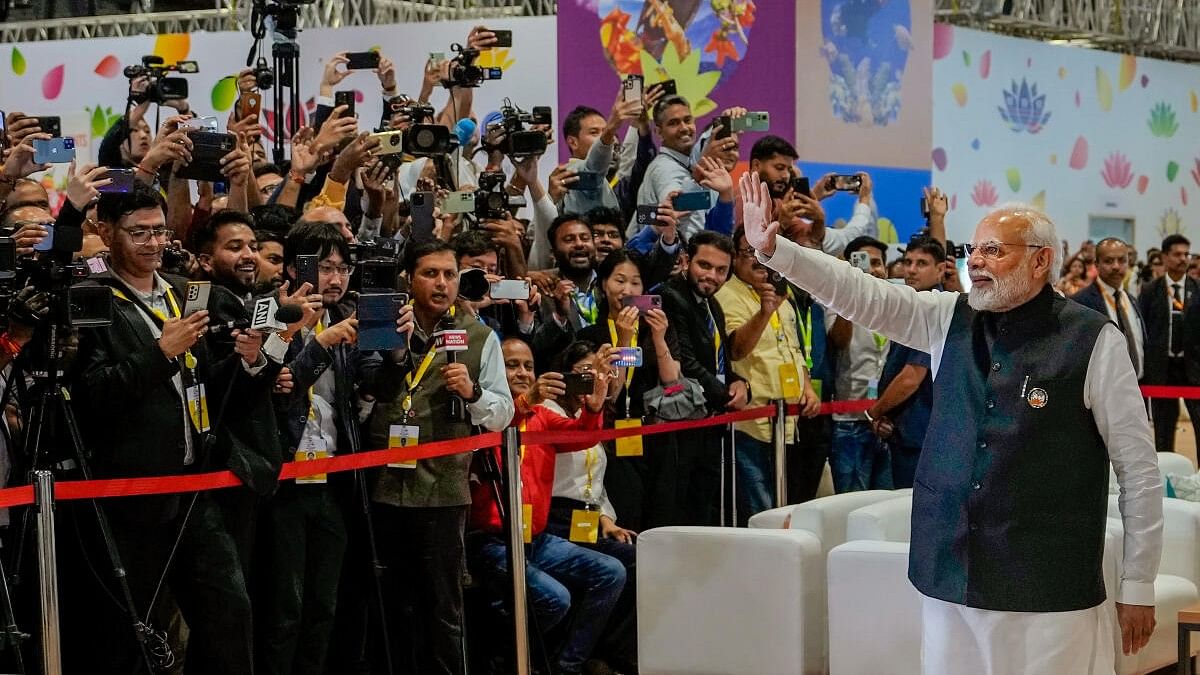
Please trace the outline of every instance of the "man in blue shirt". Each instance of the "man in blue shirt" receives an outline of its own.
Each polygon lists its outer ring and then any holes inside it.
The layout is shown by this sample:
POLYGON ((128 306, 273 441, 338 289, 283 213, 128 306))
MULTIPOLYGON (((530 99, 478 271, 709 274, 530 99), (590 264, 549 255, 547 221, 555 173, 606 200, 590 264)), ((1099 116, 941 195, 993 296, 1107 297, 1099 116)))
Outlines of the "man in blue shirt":
MULTIPOLYGON (((880 380, 881 395, 875 404, 867 413, 876 435, 890 448, 893 484, 896 489, 913 487, 913 478, 930 418, 933 392, 930 371, 931 355, 894 342, 886 360, 880 380)), ((939 289, 946 258, 944 249, 938 240, 923 237, 911 240, 903 259, 906 284, 918 291, 939 289)))

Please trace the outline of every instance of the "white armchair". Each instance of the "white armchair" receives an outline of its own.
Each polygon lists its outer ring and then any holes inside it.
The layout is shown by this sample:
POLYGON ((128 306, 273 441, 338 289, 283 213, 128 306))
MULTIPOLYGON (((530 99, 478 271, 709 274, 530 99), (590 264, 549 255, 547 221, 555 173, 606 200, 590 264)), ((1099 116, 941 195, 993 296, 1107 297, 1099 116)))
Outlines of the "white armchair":
POLYGON ((851 512, 847 518, 847 540, 866 540, 900 542, 910 542, 911 526, 912 496, 906 496, 869 505, 851 512))

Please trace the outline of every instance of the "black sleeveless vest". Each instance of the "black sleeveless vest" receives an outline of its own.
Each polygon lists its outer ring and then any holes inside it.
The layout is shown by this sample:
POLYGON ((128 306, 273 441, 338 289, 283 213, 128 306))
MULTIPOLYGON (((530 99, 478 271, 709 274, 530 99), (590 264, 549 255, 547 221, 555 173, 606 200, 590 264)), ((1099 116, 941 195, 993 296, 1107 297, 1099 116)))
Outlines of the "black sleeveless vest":
POLYGON ((989 610, 1047 612, 1086 609, 1104 602, 1102 559, 1107 502, 1108 452, 1083 398, 1088 365, 1105 316, 1057 295, 1047 285, 1035 299, 1007 313, 977 312, 968 307, 966 294, 959 297, 934 384, 934 408, 915 478, 909 577, 922 594, 949 602, 989 610))

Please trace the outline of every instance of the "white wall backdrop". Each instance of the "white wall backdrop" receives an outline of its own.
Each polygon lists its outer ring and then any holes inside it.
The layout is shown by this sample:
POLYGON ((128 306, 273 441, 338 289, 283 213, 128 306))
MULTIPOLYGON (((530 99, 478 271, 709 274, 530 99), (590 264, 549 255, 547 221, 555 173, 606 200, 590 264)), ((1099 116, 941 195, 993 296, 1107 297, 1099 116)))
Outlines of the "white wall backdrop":
POLYGON ((951 239, 969 241, 976 222, 994 205, 1017 200, 1043 205, 1073 249, 1088 235, 1089 215, 1134 219, 1136 245, 1141 251, 1157 245, 1166 232, 1184 232, 1200 250, 1200 67, 1019 39, 938 24, 934 32, 933 181, 953 196, 954 207, 948 220, 951 239))

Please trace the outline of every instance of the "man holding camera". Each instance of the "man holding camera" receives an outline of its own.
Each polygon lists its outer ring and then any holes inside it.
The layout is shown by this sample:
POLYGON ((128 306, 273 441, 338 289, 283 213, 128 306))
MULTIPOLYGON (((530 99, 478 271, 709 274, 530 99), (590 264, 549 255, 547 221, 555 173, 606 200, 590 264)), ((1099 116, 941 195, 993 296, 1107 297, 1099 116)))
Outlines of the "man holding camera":
MULTIPOLYGON (((459 265, 454 249, 437 240, 409 246, 405 253, 405 269, 409 277, 415 328, 407 351, 387 355, 378 378, 377 399, 366 429, 371 447, 402 447, 472 435, 477 430, 500 431, 508 425, 514 410, 505 375, 503 358, 496 334, 457 308, 459 265)), ((471 454, 455 454, 382 469, 371 491, 384 555, 417 620, 394 634, 409 636, 419 659, 414 672, 442 675, 463 674, 463 624, 464 528, 471 499, 468 478, 471 454)))
MULTIPOLYGON (((110 250, 111 273, 93 275, 94 282, 110 288, 114 299, 112 326, 81 331, 76 398, 84 435, 89 440, 95 474, 100 477, 172 475, 210 470, 223 451, 224 425, 219 412, 226 403, 238 407, 239 395, 252 388, 244 371, 258 360, 260 343, 252 341, 238 345, 231 357, 215 363, 203 338, 209 319, 205 309, 183 317, 185 291, 182 279, 165 279, 156 272, 169 239, 160 194, 148 187, 137 184, 131 193, 104 195, 98 204, 99 233, 110 250), (235 392, 228 401, 222 401, 222 391, 235 392)), ((190 499, 176 495, 125 498, 104 503, 138 616, 157 615, 164 608, 151 606, 159 583, 165 579, 190 628, 188 667, 189 673, 251 672, 250 602, 236 547, 213 492, 200 492, 190 499)), ((95 603, 93 610, 113 614, 94 621, 89 631, 97 650, 72 650, 86 658, 89 672, 134 673, 142 658, 124 609, 106 598, 95 603)), ((120 597, 107 579, 108 593, 120 597)))

